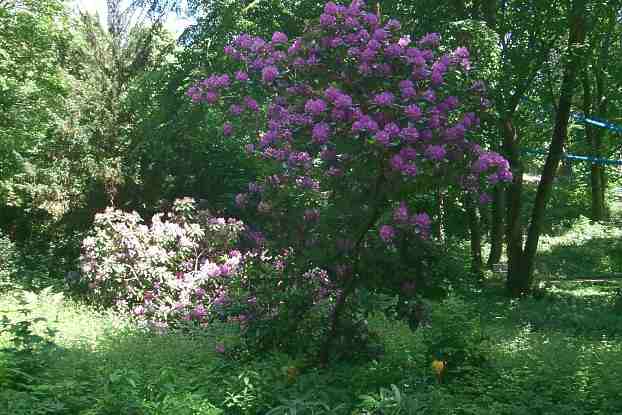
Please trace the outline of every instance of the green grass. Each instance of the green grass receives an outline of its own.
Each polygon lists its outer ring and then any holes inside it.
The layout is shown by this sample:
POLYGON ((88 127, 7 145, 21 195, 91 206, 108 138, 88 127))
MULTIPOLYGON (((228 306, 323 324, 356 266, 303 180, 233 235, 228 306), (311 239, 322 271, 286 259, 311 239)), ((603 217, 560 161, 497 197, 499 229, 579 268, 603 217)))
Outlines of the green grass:
POLYGON ((582 278, 586 279, 608 277, 622 277, 622 228, 616 225, 592 223, 585 217, 580 217, 568 231, 556 236, 542 236, 540 240, 539 253, 536 265, 543 279, 557 279, 582 278))
MULTIPOLYGON (((518 301, 507 299, 491 287, 469 299, 479 310, 486 340, 487 361, 479 366, 450 370, 443 384, 437 384, 430 367, 431 356, 427 355, 422 331, 412 332, 404 325, 388 321, 378 315, 370 324, 383 340, 385 351, 381 358, 358 365, 341 364, 327 369, 304 369, 301 374, 288 375, 288 368, 303 367, 302 363, 281 355, 225 359, 214 351, 215 344, 227 336, 220 326, 204 333, 156 335, 135 328, 121 317, 110 313, 101 313, 48 291, 24 295, 32 316, 47 318, 35 324, 37 333, 43 334, 46 326, 56 331, 53 350, 43 356, 45 369, 35 374, 30 385, 4 390, 0 395, 0 413, 103 414, 214 414, 218 413, 245 414, 265 413, 271 408, 286 410, 310 408, 331 408, 328 412, 315 413, 364 414, 380 407, 396 407, 395 391, 388 389, 391 384, 397 385, 402 407, 426 414, 622 414, 619 386, 622 381, 622 315, 616 308, 614 292, 621 284, 590 282, 561 282, 550 285, 542 297, 518 301)), ((0 307, 13 321, 20 318, 16 310, 21 307, 10 294, 0 298, 0 307)), ((1 343, 7 345, 6 332, 1 343)))

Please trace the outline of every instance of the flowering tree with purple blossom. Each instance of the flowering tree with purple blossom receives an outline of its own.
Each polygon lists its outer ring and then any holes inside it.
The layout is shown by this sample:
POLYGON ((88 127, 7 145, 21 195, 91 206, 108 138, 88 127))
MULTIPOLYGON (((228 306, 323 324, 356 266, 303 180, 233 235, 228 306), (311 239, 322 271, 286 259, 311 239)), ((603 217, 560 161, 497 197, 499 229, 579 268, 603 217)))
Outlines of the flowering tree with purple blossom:
POLYGON ((354 299, 356 291, 391 290, 422 285, 420 266, 408 266, 407 256, 431 238, 431 217, 416 204, 417 196, 441 187, 454 186, 485 201, 487 187, 511 180, 508 164, 499 154, 485 151, 474 140, 479 123, 478 113, 488 106, 481 83, 469 79, 470 62, 468 49, 442 50, 440 35, 432 33, 415 40, 402 32, 400 22, 367 11, 363 1, 355 0, 348 6, 328 2, 317 22, 308 28, 304 36, 291 40, 283 33, 277 32, 268 40, 246 34, 239 35, 223 52, 240 66, 235 74, 213 74, 191 86, 187 93, 192 101, 219 108, 231 118, 223 126, 223 135, 247 134, 249 126, 256 131, 256 142, 246 147, 248 152, 267 163, 269 174, 236 197, 238 207, 254 212, 255 221, 278 244, 293 250, 299 264, 311 264, 326 271, 335 295, 328 317, 323 359, 327 359, 332 343, 349 317, 353 319, 360 304, 354 299), (380 251, 397 259, 399 275, 370 275, 366 266, 380 251), (258 87, 264 92, 260 97, 251 95, 258 87))

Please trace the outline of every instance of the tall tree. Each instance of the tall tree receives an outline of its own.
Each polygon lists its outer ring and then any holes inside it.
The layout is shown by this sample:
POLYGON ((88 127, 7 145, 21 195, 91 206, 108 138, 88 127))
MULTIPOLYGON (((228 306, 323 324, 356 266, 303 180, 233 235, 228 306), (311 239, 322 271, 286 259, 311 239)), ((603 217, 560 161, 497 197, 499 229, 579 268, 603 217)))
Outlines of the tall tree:
MULTIPOLYGON (((27 204, 38 209, 57 189, 50 185, 50 179, 58 183, 54 175, 44 175, 34 160, 45 155, 45 146, 67 115, 66 111, 70 89, 70 66, 69 45, 71 41, 68 32, 68 17, 60 0, 44 0, 40 1, 25 0, 21 1, 4 1, 0 6, 0 204, 20 209, 27 204)), ((6 213, 12 209, 1 209, 6 213)))
MULTIPOLYGON (((587 117, 608 118, 612 115, 613 103, 616 97, 612 96, 611 84, 618 80, 619 69, 610 64, 620 58, 620 50, 622 46, 617 41, 621 33, 619 21, 620 2, 610 2, 609 7, 600 7, 595 10, 594 29, 588 38, 589 50, 588 62, 581 75, 582 86, 583 90, 582 109, 587 117)), ((600 221, 606 219, 607 209, 605 198, 607 183, 604 167, 600 164, 591 164, 590 171, 591 214, 593 220, 600 221)), ((590 147, 591 157, 604 158, 608 146, 602 141, 608 133, 605 129, 586 124, 585 129, 586 137, 590 147)))
POLYGON ((499 260, 501 235, 499 231, 503 226, 501 213, 506 206, 506 228, 508 268, 514 270, 519 262, 523 241, 523 224, 521 220, 521 211, 523 207, 523 164, 521 154, 521 139, 520 124, 517 120, 519 108, 524 97, 530 94, 534 86, 534 81, 549 58, 552 50, 559 46, 562 33, 559 29, 562 9, 560 5, 556 3, 505 1, 497 6, 497 15, 494 19, 489 16, 486 20, 495 25, 495 29, 501 41, 502 55, 501 69, 497 83, 497 93, 495 99, 503 152, 510 163, 514 177, 506 195, 500 188, 496 193, 493 207, 492 246, 491 255, 488 262, 492 265, 499 260))
POLYGON ((172 39, 162 42, 166 37, 162 24, 165 14, 161 11, 156 13, 139 2, 133 2, 124 8, 122 0, 107 0, 107 20, 106 27, 102 27, 98 18, 81 12, 81 30, 84 38, 83 57, 90 76, 84 81, 91 84, 91 95, 86 101, 98 107, 99 111, 91 113, 91 117, 96 116, 97 122, 88 123, 92 151, 97 167, 94 173, 106 192, 108 204, 114 205, 116 196, 123 181, 122 160, 128 149, 127 135, 132 123, 132 110, 126 106, 127 95, 133 81, 148 69, 153 69, 156 63, 172 51, 172 39))
MULTIPOLYGON (((507 287, 512 296, 520 296, 530 291, 532 282, 534 270, 534 263, 543 221, 545 209, 550 195, 554 178, 560 161, 562 157, 564 145, 566 141, 572 101, 580 72, 584 63, 586 33, 587 29, 587 7, 586 0, 573 0, 569 11, 568 22, 568 54, 564 67, 563 76, 557 109, 554 130, 548 154, 541 176, 532 213, 526 242, 524 247, 513 241, 508 271, 507 287)), ((513 238, 517 235, 509 235, 513 238)))

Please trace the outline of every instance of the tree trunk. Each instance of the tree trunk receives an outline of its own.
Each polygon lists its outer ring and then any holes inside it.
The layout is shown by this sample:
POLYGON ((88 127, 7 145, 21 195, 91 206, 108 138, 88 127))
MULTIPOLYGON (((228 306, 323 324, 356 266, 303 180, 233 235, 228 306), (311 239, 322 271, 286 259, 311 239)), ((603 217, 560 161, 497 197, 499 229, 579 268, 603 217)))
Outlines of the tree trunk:
MULTIPOLYGON (((603 166, 599 164, 592 164, 590 169, 591 189, 591 218, 595 221, 602 221, 606 219, 605 191, 604 174, 603 166)), ((586 132, 591 145, 591 155, 598 158, 602 157, 602 150, 601 145, 602 131, 596 131, 591 127, 587 127, 586 132)))
POLYGON ((501 123, 503 135, 503 144, 504 152, 510 164, 513 175, 513 178, 508 190, 507 223, 507 253, 508 259, 507 288, 512 292, 519 282, 521 278, 521 270, 520 265, 523 252, 523 229, 520 216, 522 208, 523 170, 522 162, 520 156, 519 142, 512 118, 508 116, 501 123))
MULTIPOLYGON (((491 267, 495 264, 499 263, 503 250, 503 245, 505 230, 506 194, 506 189, 500 186, 496 186, 493 192, 491 227, 490 230, 490 241, 491 247, 486 266, 491 267)), ((495 30, 497 26, 497 20, 496 15, 499 4, 498 0, 482 0, 478 2, 478 8, 480 12, 480 18, 485 21, 489 28, 495 30)))
POLYGON ((490 244, 491 246, 489 256, 487 261, 487 265, 490 269, 494 265, 499 263, 503 250, 503 245, 505 229, 506 191, 503 187, 498 186, 493 190, 492 213, 492 220, 490 234, 490 244))
POLYGON ((515 275, 509 292, 514 296, 519 296, 529 292, 533 280, 534 264, 546 206, 551 192, 554 178, 560 161, 562 157, 563 149, 566 139, 572 101, 580 69, 583 62, 583 52, 577 48, 585 41, 585 24, 586 0, 574 0, 572 6, 570 21, 569 46, 570 54, 565 67, 562 81, 554 131, 549 151, 541 177, 536 196, 524 251, 519 266, 519 273, 515 275))
POLYGON ((346 311, 347 300, 349 296, 353 294, 356 289, 358 280, 357 276, 359 268, 361 252, 364 240, 371 228, 375 226, 383 211, 386 207, 386 200, 383 188, 385 183, 384 166, 381 162, 379 167, 373 195, 374 195, 374 204, 368 221, 364 224, 359 233, 354 245, 353 254, 354 261, 353 266, 352 275, 346 283, 338 297, 330 319, 329 328, 319 354, 319 360, 322 365, 327 365, 332 354, 334 343, 339 334, 342 324, 343 313, 346 311))
POLYGON ((601 205, 603 206, 604 212, 604 219, 608 219, 610 215, 610 212, 608 207, 606 203, 606 193, 608 186, 607 172, 605 168, 601 166, 600 172, 601 174, 601 179, 602 191, 600 195, 601 199, 601 205))
MULTIPOLYGON (((602 221, 605 217, 604 194, 604 189, 602 181, 602 166, 598 164, 592 164, 590 169, 591 211, 591 218, 595 221, 602 221)), ((582 77, 583 93, 583 110, 586 116, 591 115, 594 111, 594 100, 591 81, 589 72, 585 70, 582 77)), ((586 137, 591 147, 590 153, 592 157, 602 158, 602 130, 598 130, 590 125, 586 125, 586 137)), ((603 93, 602 78, 597 74, 596 100, 599 101, 604 98, 600 95, 603 93)))
POLYGON ((467 195, 465 198, 465 206, 468 220, 470 239, 471 263, 471 273, 476 276, 481 278, 483 275, 483 265, 481 249, 481 243, 482 239, 480 218, 478 214, 478 209, 476 203, 471 196, 467 195))
MULTIPOLYGON (((607 85, 608 75, 606 71, 609 65, 610 55, 610 49, 617 20, 615 9, 611 9, 605 29, 596 38, 596 42, 592 44, 593 49, 600 47, 599 55, 590 69, 584 70, 582 75, 583 93, 583 110, 586 116, 595 115, 606 119, 608 114, 607 85), (593 78, 589 75, 593 74, 593 78)), ((590 171, 591 191, 591 218, 596 221, 601 221, 607 218, 608 214, 605 199, 606 188, 605 169, 602 165, 592 164, 590 171)), ((605 132, 586 123, 586 136, 591 148, 590 156, 599 158, 603 157, 602 139, 605 132)))
MULTIPOLYGON (((593 164, 591 170, 592 192, 592 212, 593 220, 600 221, 605 220, 608 215, 605 199, 605 194, 607 185, 604 165, 597 164, 593 164)), ((597 116, 607 117, 608 101, 606 97, 605 66, 608 61, 608 53, 610 38, 605 41, 603 49, 603 57, 600 63, 601 67, 597 69, 596 78, 596 100, 595 104, 597 116)), ((595 131, 594 127, 588 127, 587 131, 591 130, 592 136, 588 138, 591 145, 593 157, 603 158, 602 138, 605 132, 602 128, 595 131)))

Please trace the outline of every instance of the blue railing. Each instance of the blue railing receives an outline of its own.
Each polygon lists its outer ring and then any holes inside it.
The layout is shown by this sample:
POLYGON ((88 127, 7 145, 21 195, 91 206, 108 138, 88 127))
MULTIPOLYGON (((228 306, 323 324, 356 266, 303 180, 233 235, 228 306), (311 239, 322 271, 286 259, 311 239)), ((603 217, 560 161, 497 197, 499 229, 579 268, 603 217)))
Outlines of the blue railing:
MULTIPOLYGON (((614 160, 594 157, 586 156, 582 156, 567 154, 563 154, 562 157, 564 159, 589 162, 593 164, 622 166, 622 160, 614 160)), ((522 152, 527 155, 544 156, 548 155, 548 152, 541 150, 522 149, 522 152)))

